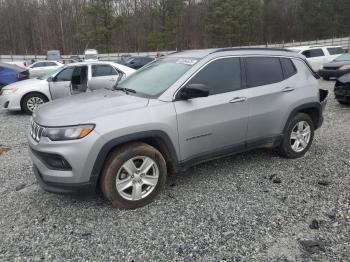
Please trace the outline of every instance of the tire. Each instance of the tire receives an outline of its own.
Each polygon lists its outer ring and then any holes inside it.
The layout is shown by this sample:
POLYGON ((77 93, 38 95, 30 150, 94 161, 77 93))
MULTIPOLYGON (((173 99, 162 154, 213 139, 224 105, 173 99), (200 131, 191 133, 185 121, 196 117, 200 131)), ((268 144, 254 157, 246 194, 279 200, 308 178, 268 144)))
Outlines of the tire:
POLYGON ((32 114, 35 109, 36 109, 38 105, 45 103, 49 101, 47 97, 46 96, 39 93, 30 93, 25 96, 22 101, 21 104, 22 111, 27 114, 32 114), (32 107, 30 106, 31 104, 32 106, 32 107))
POLYGON ((278 149, 279 153, 284 157, 292 159, 303 157, 310 148, 314 137, 314 124, 311 118, 307 114, 299 113, 289 122, 281 144, 278 149), (300 132, 302 131, 301 125, 303 124, 304 132, 300 132), (309 130, 309 132, 306 131, 309 130))
POLYGON ((140 142, 136 142, 122 146, 111 153, 104 166, 100 182, 101 190, 105 198, 111 202, 113 207, 124 209, 135 209, 146 205, 153 201, 154 199, 161 191, 164 188, 167 176, 167 172, 166 163, 163 157, 159 151, 151 146, 140 142), (146 168, 142 169, 146 172, 140 172, 144 163, 147 163, 146 168), (117 182, 119 185, 119 190, 117 187, 117 182), (148 181, 149 185, 144 183, 148 181), (144 162, 146 158, 148 162, 144 162))

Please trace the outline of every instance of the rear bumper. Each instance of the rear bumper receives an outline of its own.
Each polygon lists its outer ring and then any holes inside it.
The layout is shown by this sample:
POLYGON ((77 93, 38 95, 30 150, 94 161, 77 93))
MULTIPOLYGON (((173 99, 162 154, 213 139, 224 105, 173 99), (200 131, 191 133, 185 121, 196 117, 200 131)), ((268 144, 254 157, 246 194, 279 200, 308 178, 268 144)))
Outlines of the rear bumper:
POLYGON ((41 188, 48 192, 59 194, 80 195, 92 195, 96 194, 96 187, 95 183, 90 182, 86 183, 72 184, 64 183, 58 183, 48 182, 44 180, 40 172, 36 166, 34 164, 33 169, 33 171, 39 184, 41 188))
POLYGON ((350 73, 350 70, 332 70, 322 69, 320 70, 319 71, 319 75, 324 78, 338 78, 346 74, 350 73))

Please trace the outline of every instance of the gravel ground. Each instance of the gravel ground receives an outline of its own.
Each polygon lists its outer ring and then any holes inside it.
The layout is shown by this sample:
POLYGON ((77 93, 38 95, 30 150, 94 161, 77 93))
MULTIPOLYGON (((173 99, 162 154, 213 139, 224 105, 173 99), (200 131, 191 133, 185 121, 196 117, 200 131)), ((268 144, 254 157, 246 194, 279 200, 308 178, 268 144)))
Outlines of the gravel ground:
MULTIPOLYGON (((339 105, 332 96, 328 105, 323 128, 317 131, 312 149, 304 158, 296 160, 286 160, 267 150, 257 150, 200 165, 169 179, 165 190, 155 202, 141 209, 130 211, 114 209, 100 197, 92 197, 83 199, 46 193, 39 188, 32 173, 26 145, 25 131, 29 121, 28 116, 0 111, 0 185, 0 260, 47 260, 51 261, 76 260, 169 261, 350 261, 350 107, 339 105)), ((322 82, 323 86, 332 90, 333 82, 322 82)))

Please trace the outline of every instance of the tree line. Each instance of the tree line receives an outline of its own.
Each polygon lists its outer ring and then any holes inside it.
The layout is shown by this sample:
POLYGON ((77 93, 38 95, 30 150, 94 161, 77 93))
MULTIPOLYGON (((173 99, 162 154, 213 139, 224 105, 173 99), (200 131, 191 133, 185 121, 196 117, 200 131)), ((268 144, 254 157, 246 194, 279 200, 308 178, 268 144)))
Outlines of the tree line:
POLYGON ((128 52, 174 50, 235 46, 295 41, 303 41, 346 36, 350 35, 350 0, 344 0, 0 0, 0 54, 42 54, 51 49, 58 49, 65 54, 76 54, 81 53, 87 48, 95 48, 102 52, 128 52))

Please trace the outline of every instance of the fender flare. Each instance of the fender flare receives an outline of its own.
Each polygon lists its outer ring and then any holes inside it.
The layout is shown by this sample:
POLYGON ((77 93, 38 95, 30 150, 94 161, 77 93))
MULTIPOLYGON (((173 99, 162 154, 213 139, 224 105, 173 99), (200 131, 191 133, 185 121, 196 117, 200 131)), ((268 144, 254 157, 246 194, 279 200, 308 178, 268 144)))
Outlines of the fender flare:
POLYGON ((288 125, 293 118, 297 113, 307 109, 316 109, 318 113, 318 116, 317 123, 315 123, 315 130, 319 128, 322 124, 323 119, 322 114, 322 107, 320 103, 316 102, 313 102, 309 103, 303 104, 293 109, 288 118, 284 126, 283 130, 283 134, 285 134, 288 127, 288 125))
POLYGON ((164 131, 156 130, 152 130, 148 131, 139 132, 119 137, 106 142, 102 147, 96 159, 91 173, 91 177, 90 182, 97 184, 100 175, 103 168, 105 162, 109 154, 116 146, 124 144, 129 142, 140 141, 147 139, 160 139, 164 144, 171 158, 174 162, 175 170, 178 170, 178 159, 177 154, 175 148, 168 135, 164 131))

